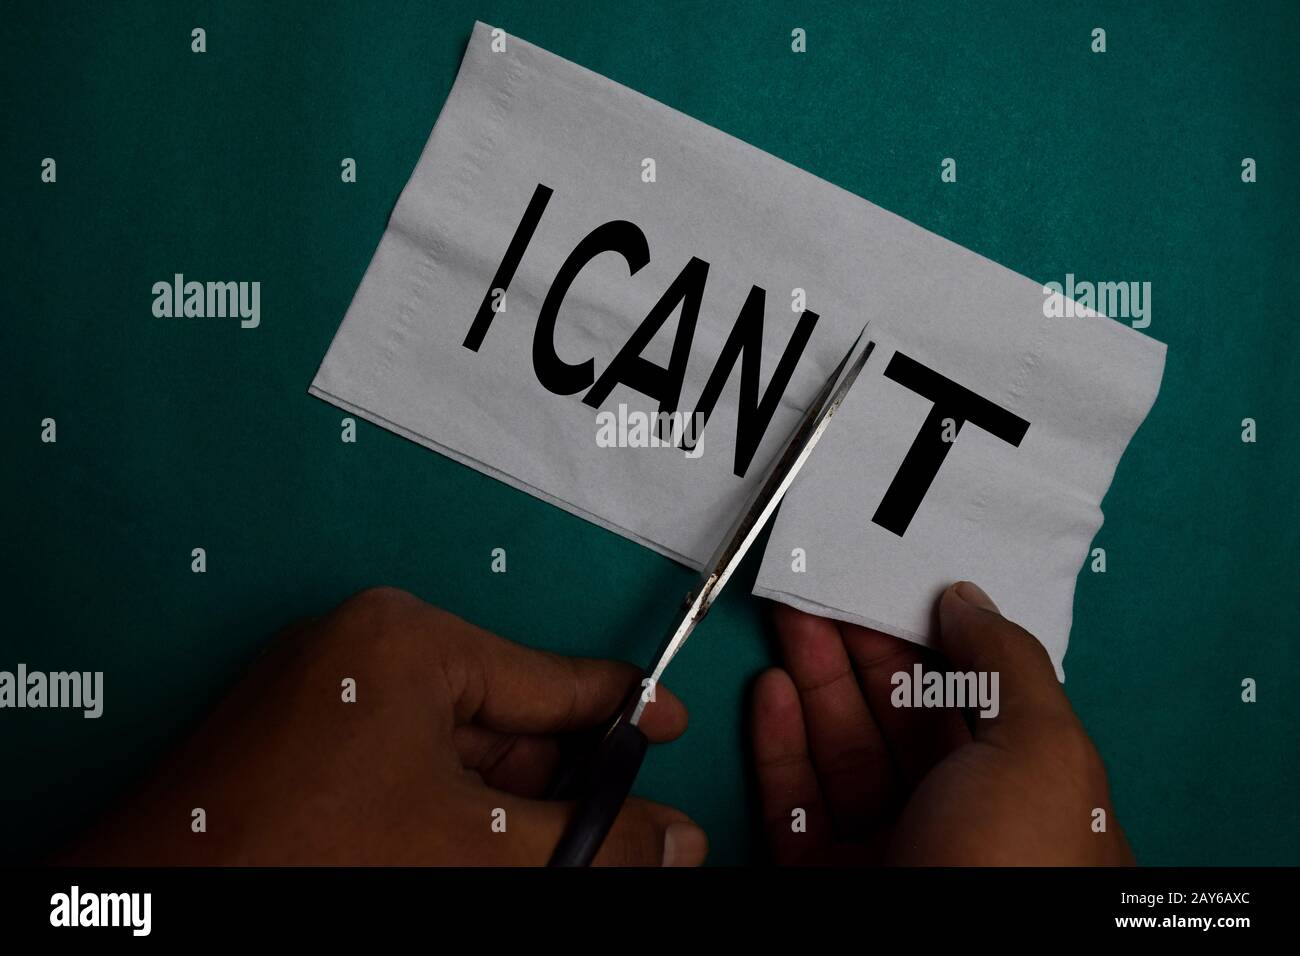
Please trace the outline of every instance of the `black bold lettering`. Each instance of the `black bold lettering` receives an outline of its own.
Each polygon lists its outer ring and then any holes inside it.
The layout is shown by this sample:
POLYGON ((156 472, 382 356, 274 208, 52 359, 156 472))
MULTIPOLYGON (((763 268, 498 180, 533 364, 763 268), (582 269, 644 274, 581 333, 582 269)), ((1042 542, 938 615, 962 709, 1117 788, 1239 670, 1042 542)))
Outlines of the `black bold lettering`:
POLYGON ((737 414, 737 432, 734 465, 735 476, 744 477, 819 317, 815 312, 803 311, 767 387, 760 398, 759 385, 765 302, 765 292, 761 287, 753 286, 723 347, 701 395, 696 414, 703 416, 701 434, 739 357, 741 364, 740 393, 737 414))
POLYGON ((505 291, 509 287, 523 254, 531 239, 553 192, 551 188, 539 183, 509 244, 502 260, 487 290, 463 345, 473 351, 478 351, 496 313, 493 307, 494 292, 498 289, 505 291))
POLYGON ((885 376, 932 401, 933 406, 873 516, 873 522, 900 536, 904 534, 955 440, 951 442, 942 439, 943 420, 950 417, 955 423, 954 434, 958 434, 966 420, 1014 446, 1019 446, 1030 424, 998 405, 932 370, 900 352, 895 352, 884 371, 885 376))
MULTIPOLYGON (((621 383, 657 400, 660 415, 677 411, 710 263, 693 256, 584 398, 584 404, 599 409, 617 384, 621 383), (641 355, 680 302, 681 312, 668 365, 665 369, 647 360, 641 355)), ((658 419, 661 437, 663 419, 658 419)))
POLYGON ((605 223, 593 230, 571 252, 554 279, 540 310, 535 331, 532 354, 535 372, 541 384, 551 392, 564 395, 573 394, 590 386, 594 378, 594 358, 575 364, 565 363, 555 351, 554 335, 559 309, 574 279, 589 262, 603 252, 618 252, 628 262, 630 274, 635 275, 650 259, 647 241, 639 227, 628 221, 619 220, 605 223))

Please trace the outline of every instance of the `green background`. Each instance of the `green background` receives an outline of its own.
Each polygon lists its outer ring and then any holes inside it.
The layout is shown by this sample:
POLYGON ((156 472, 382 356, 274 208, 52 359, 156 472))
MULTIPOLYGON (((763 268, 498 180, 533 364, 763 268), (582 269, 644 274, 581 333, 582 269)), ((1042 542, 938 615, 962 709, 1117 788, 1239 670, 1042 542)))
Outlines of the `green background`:
MULTIPOLYGON (((375 583, 394 584, 520 642, 572 652, 646 659, 691 574, 655 554, 362 421, 355 446, 339 442, 341 411, 305 394, 450 88, 474 20, 479 18, 684 111, 1033 278, 1152 281, 1152 335, 1169 345, 1163 388, 1104 501, 1107 573, 1081 572, 1066 688, 1108 762, 1119 815, 1144 863, 1300 863, 1300 770, 1297 766, 1297 334, 1288 283, 1297 277, 1297 4, 1162 4, 850 4, 216 3, 31 4, 6 13, 2 39, 3 220, 3 589, 0 668, 104 670, 107 710, 97 722, 60 711, 0 711, 0 854, 21 858, 44 852, 105 804, 197 720, 281 625, 375 583), (235 321, 154 319, 151 285, 173 275, 262 281, 262 327, 243 331, 235 321), (493 547, 508 549, 509 573, 489 573, 493 547), (958 159, 958 183, 940 183, 941 158, 958 159), (40 421, 58 419, 58 444, 40 443, 40 421), (208 573, 190 573, 190 550, 207 548, 208 573), (340 182, 341 158, 357 158, 359 182, 340 182), (206 28, 208 52, 190 53, 190 29, 206 28), (1258 703, 1240 701, 1242 677, 1259 681, 1258 703), (58 183, 40 183, 40 161, 57 159, 58 183), (789 51, 793 27, 808 31, 807 54, 789 51), (1258 443, 1241 442, 1242 418, 1258 420, 1258 443), (1240 181, 1245 156, 1258 160, 1258 183, 1240 181), (1089 51, 1095 26, 1107 29, 1107 53, 1089 51)), ((744 737, 747 686, 773 658, 750 563, 669 675, 693 715, 685 738, 651 753, 639 791, 684 808, 710 832, 714 863, 762 859, 744 737)))

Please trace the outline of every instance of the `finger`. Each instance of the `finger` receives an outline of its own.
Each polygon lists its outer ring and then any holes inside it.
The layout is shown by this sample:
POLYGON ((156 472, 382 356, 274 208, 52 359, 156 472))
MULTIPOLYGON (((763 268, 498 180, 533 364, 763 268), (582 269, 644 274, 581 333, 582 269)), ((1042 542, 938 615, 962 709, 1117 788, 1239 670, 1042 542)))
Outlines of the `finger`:
POLYGON ((786 666, 799 694, 811 755, 824 796, 841 837, 859 836, 889 807, 893 793, 894 772, 884 740, 863 698, 837 626, 832 621, 777 604, 775 615, 778 640, 786 666))
MULTIPOLYGON (((590 727, 612 717, 629 692, 642 678, 641 672, 630 664, 614 661, 567 657, 518 645, 425 604, 424 625, 443 639, 451 638, 443 660, 451 680, 458 724, 474 722, 504 733, 542 734, 563 732, 590 727)), ((654 701, 645 710, 638 726, 653 743, 675 739, 686 729, 686 707, 665 687, 654 688, 654 701)))
POLYGON ((552 737, 501 733, 475 724, 467 724, 454 728, 453 739, 462 764, 466 769, 477 773, 489 787, 522 796, 540 798, 549 786, 559 760, 559 743, 552 737))
POLYGON ((691 867, 700 866, 707 857, 708 841, 704 832, 680 810, 632 796, 625 804, 594 861, 597 866, 646 866, 691 867))
MULTIPOLYGON (((641 670, 629 664, 614 661, 566 657, 526 648, 485 632, 472 649, 468 679, 457 705, 458 716, 501 731, 516 733, 558 733, 590 727, 610 718, 642 679, 641 670)), ((666 687, 654 687, 654 701, 647 706, 638 725, 652 743, 671 740, 681 735, 687 724, 686 708, 666 687)))
POLYGON ((772 668, 760 676, 754 688, 752 711, 752 738, 760 805, 775 861, 783 865, 792 864, 822 851, 830 845, 832 828, 809 752, 799 695, 790 676, 778 668, 772 668))
POLYGON ((946 590, 939 600, 940 646, 955 669, 998 674, 997 715, 973 719, 972 734, 977 739, 1003 744, 1017 744, 1040 735, 1045 729, 1063 723, 1078 723, 1057 678, 1052 664, 1043 646, 1027 631, 1002 616, 990 598, 971 582, 960 582, 946 590))
MULTIPOLYGON (((705 833, 678 809, 630 796, 622 808, 593 862, 600 866, 699 866, 707 856, 708 842, 705 833)), ((474 796, 474 802, 484 808, 493 803, 499 811, 497 818, 504 828, 492 837, 476 841, 476 862, 492 865, 543 865, 548 861, 559 841, 574 809, 572 803, 528 800, 483 788, 474 796)), ((481 809, 471 815, 487 820, 481 809)))
POLYGON ((911 676, 917 664, 928 670, 939 670, 939 665, 919 645, 861 626, 840 622, 839 628, 872 715, 880 729, 904 787, 910 789, 940 760, 961 744, 970 741, 970 734, 960 711, 950 708, 903 709, 894 705, 895 674, 902 672, 911 676))

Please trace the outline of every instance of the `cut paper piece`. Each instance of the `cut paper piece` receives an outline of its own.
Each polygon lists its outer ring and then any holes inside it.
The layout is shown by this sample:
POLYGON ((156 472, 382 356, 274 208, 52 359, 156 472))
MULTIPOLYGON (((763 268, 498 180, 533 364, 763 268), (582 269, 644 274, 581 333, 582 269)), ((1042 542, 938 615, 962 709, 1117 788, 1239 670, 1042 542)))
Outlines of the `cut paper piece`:
POLYGON ((976 338, 937 338, 877 331, 876 348, 835 422, 787 495, 764 553, 754 593, 810 612, 871 627, 922 644, 932 644, 935 601, 955 580, 975 580, 993 597, 1004 614, 1040 638, 1062 680, 1077 574, 1103 518, 1099 506, 1122 451, 1153 402, 1163 368, 1163 347, 1106 318, 1042 319, 1042 291, 1024 279, 1019 290, 1009 285, 992 301, 971 302, 983 331, 976 338), (1002 315, 1020 317, 1023 323, 1052 323, 1050 335, 1027 337, 1002 315), (989 405, 963 403, 967 386, 989 405), (943 382, 913 371, 917 368, 940 370, 943 382))
MULTIPOLYGON (((310 390, 313 394, 691 566, 701 567, 864 322, 882 344, 787 501, 763 563, 758 592, 923 641, 938 577, 958 564, 1028 626, 1038 625, 1058 667, 1068 634, 1073 580, 1101 518, 1098 507, 1120 455, 1154 399, 1163 366, 1163 346, 1107 319, 1045 319, 1043 287, 745 143, 512 36, 475 25, 457 80, 310 390), (945 377, 1029 424, 1019 446, 1000 443, 967 422, 901 535, 884 545, 858 529, 872 518, 926 413, 927 400, 886 375, 891 354, 915 374, 945 377), (645 443, 647 415, 685 413, 691 426, 705 419, 697 448, 606 446, 645 443), (787 574, 791 547, 809 551, 808 571, 787 574), (916 575, 908 579, 874 566, 883 556, 916 575)), ((903 487, 893 504, 917 495, 903 487)))

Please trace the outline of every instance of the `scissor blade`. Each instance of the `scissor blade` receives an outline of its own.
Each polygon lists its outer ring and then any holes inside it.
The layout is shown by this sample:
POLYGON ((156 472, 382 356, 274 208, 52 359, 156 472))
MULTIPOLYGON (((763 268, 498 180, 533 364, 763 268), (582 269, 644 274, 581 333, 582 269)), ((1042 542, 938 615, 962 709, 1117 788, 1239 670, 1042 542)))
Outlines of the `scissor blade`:
MULTIPOLYGON (((650 674, 651 687, 657 683, 671 660, 682 647, 775 512, 777 506, 810 455, 871 354, 873 342, 862 342, 866 330, 865 326, 806 411, 803 418, 747 506, 740 514, 702 574, 698 588, 690 597, 684 614, 666 641, 650 674)), ((636 724, 644 708, 644 700, 636 706, 631 721, 636 724)))
POLYGON ((710 591, 709 603, 721 590, 770 519, 795 478, 806 462, 870 356, 874 343, 868 340, 855 359, 865 332, 865 326, 808 410, 746 509, 742 513, 705 571, 706 575, 715 575, 717 579, 710 591))

